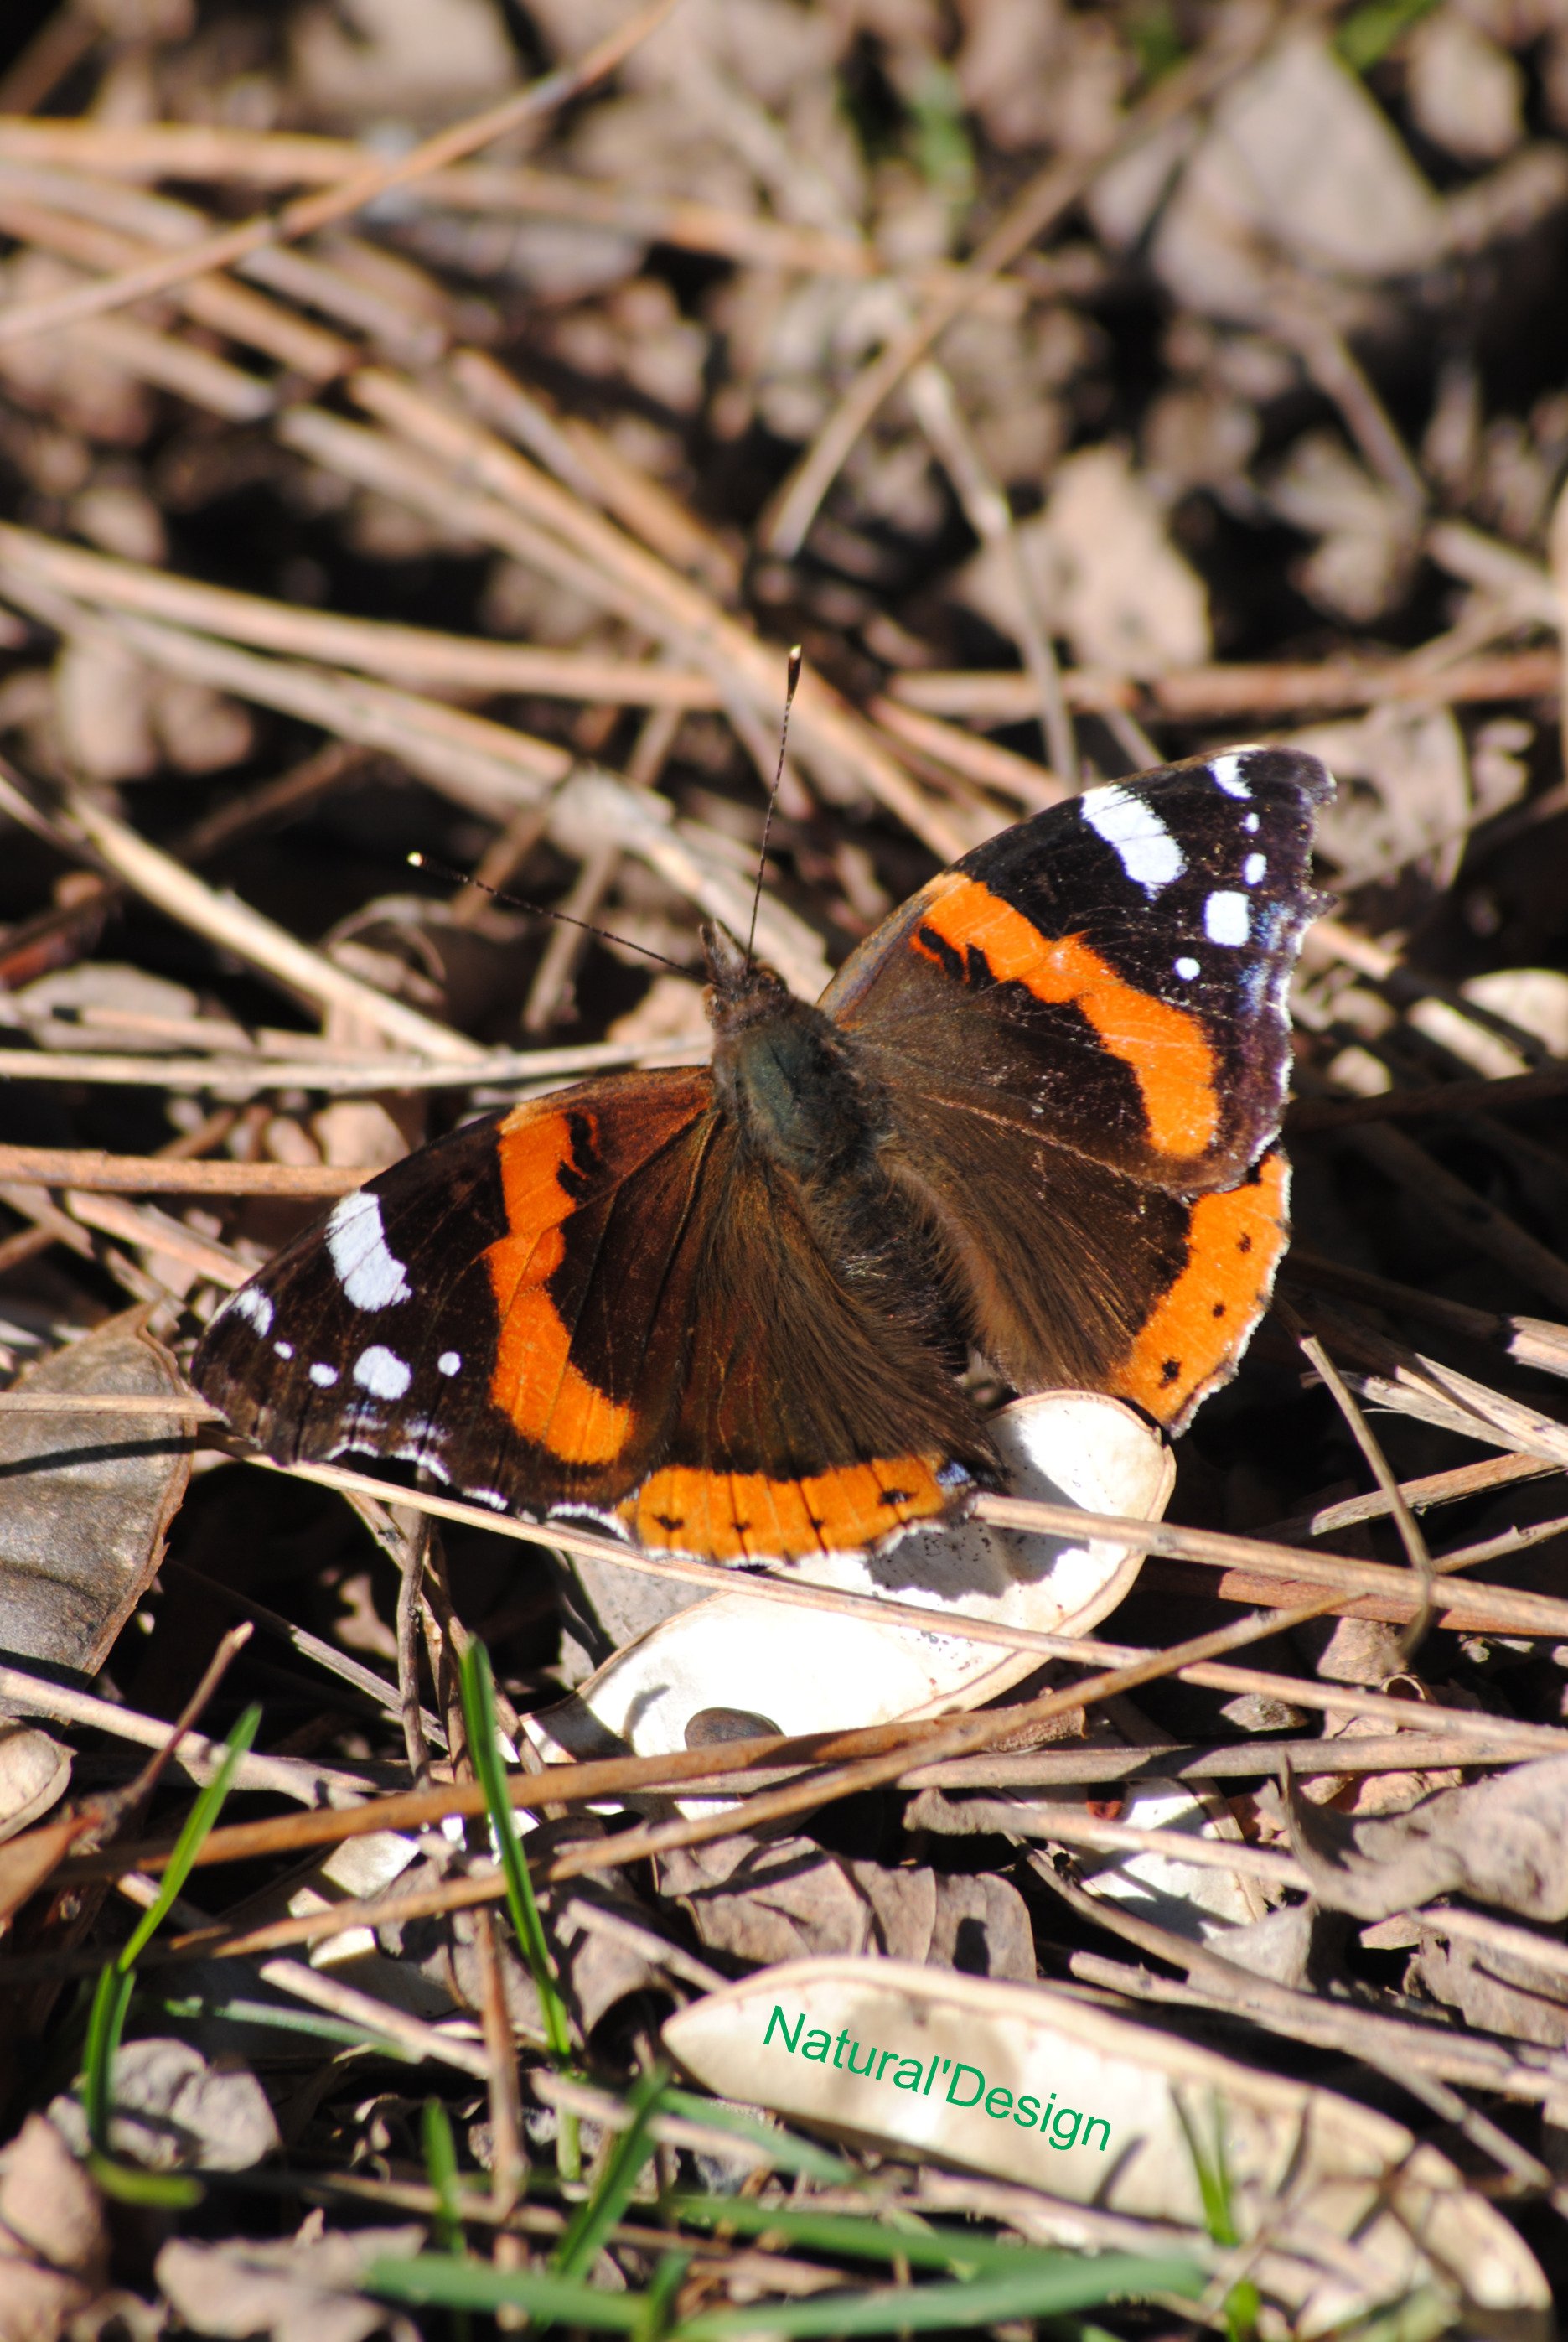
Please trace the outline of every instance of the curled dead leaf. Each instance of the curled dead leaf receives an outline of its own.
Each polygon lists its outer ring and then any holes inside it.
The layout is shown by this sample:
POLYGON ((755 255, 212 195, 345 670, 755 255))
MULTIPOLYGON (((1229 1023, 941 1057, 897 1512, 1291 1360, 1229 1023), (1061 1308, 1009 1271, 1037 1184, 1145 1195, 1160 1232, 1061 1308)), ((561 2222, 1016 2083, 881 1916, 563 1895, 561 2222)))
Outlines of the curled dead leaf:
MULTIPOLYGON (((190 1473, 189 1423, 179 1416, 129 1420, 109 1406, 100 1414, 15 1414, 0 1421, 0 1645, 14 1654, 88 1676, 95 1673, 158 1568, 169 1524, 179 1507, 190 1473)), ((145 1308, 119 1315, 26 1372, 16 1387, 33 1396, 48 1393, 174 1396, 185 1387, 174 1361, 148 1331, 145 1308)))
POLYGON ((1508 2319, 1511 2335, 1543 2338, 1550 2330, 1549 2291, 1539 2266, 1500 2213, 1464 2183, 1447 2159, 1391 2120, 1324 2090, 1265 2073, 1041 1985, 1024 1987, 882 1959, 836 1957, 770 1967, 690 2006, 664 2024, 666 2047, 706 2087, 863 2142, 993 2174, 1058 2201, 1188 2228, 1201 2251, 1205 2217, 1193 2141, 1212 2162, 1221 2119, 1230 2209, 1238 2235, 1253 2247, 1247 2272, 1267 2301, 1288 2311, 1295 2334, 1311 2337, 1421 2286, 1436 2287, 1455 2316, 1508 2319))
POLYGON ((1347 1822, 1330 1809, 1312 1806, 1287 1783, 1293 1850, 1308 1874, 1318 1901, 1364 1920, 1377 1920, 1453 1892, 1533 1918, 1556 1923, 1568 1917, 1568 1757, 1549 1757, 1465 1787, 1440 1792, 1403 1815, 1347 1822))

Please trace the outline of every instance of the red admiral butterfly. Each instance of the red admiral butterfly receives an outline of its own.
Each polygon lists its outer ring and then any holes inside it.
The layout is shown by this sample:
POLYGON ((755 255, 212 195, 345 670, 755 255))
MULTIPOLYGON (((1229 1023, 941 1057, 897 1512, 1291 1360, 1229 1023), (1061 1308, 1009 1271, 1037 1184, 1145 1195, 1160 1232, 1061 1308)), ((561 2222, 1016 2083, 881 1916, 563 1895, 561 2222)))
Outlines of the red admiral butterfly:
POLYGON ((288 1246, 217 1313, 196 1355, 193 1380, 240 1433, 279 1459, 404 1458, 472 1501, 502 1512, 597 1524, 649 1548, 732 1560, 863 1548, 1001 1484, 986 1421, 954 1379, 975 1352, 1016 1388, 1077 1386, 1120 1395, 1175 1432, 1235 1366, 1265 1304, 1286 1238, 1287 1162, 1275 1146, 1288 1075, 1288 986, 1303 929, 1320 906, 1306 886, 1314 812, 1333 785, 1310 756, 1253 746, 1101 786, 995 836, 931 881, 856 950, 813 1007, 716 926, 705 929, 712 1066, 608 1076, 472 1123, 392 1166, 288 1246))

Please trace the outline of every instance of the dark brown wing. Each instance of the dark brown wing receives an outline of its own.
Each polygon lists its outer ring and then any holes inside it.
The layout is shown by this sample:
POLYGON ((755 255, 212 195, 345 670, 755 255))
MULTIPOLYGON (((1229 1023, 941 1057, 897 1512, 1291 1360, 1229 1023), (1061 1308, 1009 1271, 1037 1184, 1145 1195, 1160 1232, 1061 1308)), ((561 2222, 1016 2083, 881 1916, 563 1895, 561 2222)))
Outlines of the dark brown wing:
POLYGON ((725 1559, 863 1547, 913 1520, 950 1512, 991 1469, 987 1439, 938 1359, 908 1336, 873 1279, 851 1290, 812 1237, 788 1180, 740 1158, 733 1130, 715 1110, 706 1068, 589 1082, 463 1130, 397 1165, 344 1202, 225 1305, 199 1349, 193 1379, 245 1436, 287 1460, 368 1456, 410 1460, 475 1502, 533 1517, 586 1516, 651 1546, 725 1559))
POLYGON ((1134 1397, 1175 1426, 1233 1366, 1264 1303, 1285 1237, 1288 1173, 1273 1143, 1286 1094, 1289 976, 1316 902, 1306 883, 1314 808, 1333 789, 1317 760, 1285 750, 1251 749, 1152 774, 1086 795, 990 840, 931 883, 856 952, 822 1001, 887 1086, 897 1137, 884 1156, 888 1171, 941 1226, 966 1294, 974 1338, 1016 1385, 1083 1384, 1134 1397))

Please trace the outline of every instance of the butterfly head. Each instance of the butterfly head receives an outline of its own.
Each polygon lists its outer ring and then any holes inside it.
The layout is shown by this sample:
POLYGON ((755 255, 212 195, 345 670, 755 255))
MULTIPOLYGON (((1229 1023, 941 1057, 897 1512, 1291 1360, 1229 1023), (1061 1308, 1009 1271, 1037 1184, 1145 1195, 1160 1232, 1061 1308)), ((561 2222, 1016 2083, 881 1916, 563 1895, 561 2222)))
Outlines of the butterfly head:
POLYGON ((708 979, 704 998, 708 1019, 720 1036, 785 1012, 794 996, 776 971, 754 958, 721 922, 705 922, 701 930, 708 979))

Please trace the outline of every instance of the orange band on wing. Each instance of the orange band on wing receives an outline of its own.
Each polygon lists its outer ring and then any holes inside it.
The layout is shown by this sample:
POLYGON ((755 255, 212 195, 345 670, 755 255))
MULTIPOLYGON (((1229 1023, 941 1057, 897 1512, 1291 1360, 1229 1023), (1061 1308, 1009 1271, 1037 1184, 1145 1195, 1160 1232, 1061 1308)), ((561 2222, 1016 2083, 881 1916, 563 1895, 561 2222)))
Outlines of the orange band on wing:
POLYGON ((934 1458, 904 1457, 844 1466, 806 1479, 670 1466, 654 1474, 616 1510, 628 1529, 644 1547, 695 1553, 722 1561, 863 1549, 904 1524, 943 1516, 954 1509, 955 1492, 939 1485, 934 1458))
POLYGON ((575 1206, 557 1176, 574 1159, 572 1124, 564 1114, 542 1114, 524 1108, 507 1117, 499 1129, 499 1156, 505 1213, 512 1233, 490 1247, 486 1255, 500 1324, 498 1352, 490 1388, 493 1401, 523 1435, 564 1464, 599 1466, 612 1462, 624 1448, 632 1427, 633 1410, 607 1398, 571 1363, 571 1336, 545 1287, 565 1256, 563 1226, 575 1206))
POLYGON ((1192 1206, 1186 1265, 1156 1307, 1109 1389, 1139 1404, 1162 1423, 1174 1423, 1237 1358, 1272 1285, 1273 1270, 1287 1241, 1285 1212, 1288 1167, 1283 1156, 1273 1152, 1261 1161, 1255 1180, 1240 1187, 1201 1196, 1192 1206))
POLYGON ((921 928, 927 927, 960 954, 979 949, 996 980, 1020 982, 1043 1003, 1074 1005, 1087 1018, 1105 1048, 1129 1066, 1137 1080, 1152 1143, 1159 1152, 1179 1158, 1198 1156, 1213 1141, 1220 1123, 1215 1057, 1197 1016, 1137 990, 1077 936, 1049 941, 1028 918, 976 880, 948 874, 927 889, 924 908, 912 941, 921 950, 921 928))

